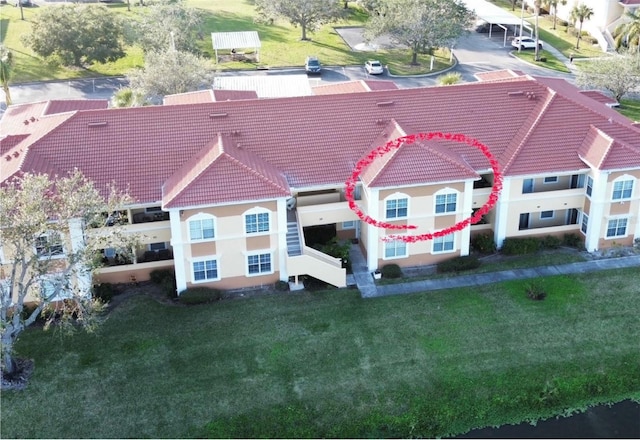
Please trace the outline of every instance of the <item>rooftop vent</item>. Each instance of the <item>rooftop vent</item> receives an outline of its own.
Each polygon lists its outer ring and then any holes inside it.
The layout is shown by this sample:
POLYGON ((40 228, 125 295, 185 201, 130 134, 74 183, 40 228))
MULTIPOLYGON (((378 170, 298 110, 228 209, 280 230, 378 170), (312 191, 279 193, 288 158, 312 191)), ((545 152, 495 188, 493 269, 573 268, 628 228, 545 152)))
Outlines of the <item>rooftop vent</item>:
POLYGON ((13 153, 13 157, 17 158, 20 154, 18 151, 16 151, 13 153))
POLYGON ((389 106, 395 103, 393 102, 395 101, 383 101, 381 102, 377 102, 376 105, 380 107, 383 106, 389 106))
POLYGON ((7 154, 5 157, 6 162, 7 161, 10 161, 12 159, 11 155, 7 154))
POLYGON ((86 125, 91 128, 98 127, 102 127, 107 125, 107 122, 105 121, 98 121, 94 122, 90 122, 86 125))
POLYGON ((531 100, 535 100, 536 98, 536 96, 534 92, 527 92, 526 97, 527 95, 527 99, 531 100))
POLYGON ((35 122, 36 120, 37 119, 33 116, 31 116, 30 120, 31 122, 35 122))
POLYGON ((211 113, 210 115, 209 113, 209 118, 220 118, 225 117, 229 114, 227 113, 211 113))
POLYGON ((28 125, 29 124, 29 120, 27 119, 26 118, 23 122, 24 125, 28 125))

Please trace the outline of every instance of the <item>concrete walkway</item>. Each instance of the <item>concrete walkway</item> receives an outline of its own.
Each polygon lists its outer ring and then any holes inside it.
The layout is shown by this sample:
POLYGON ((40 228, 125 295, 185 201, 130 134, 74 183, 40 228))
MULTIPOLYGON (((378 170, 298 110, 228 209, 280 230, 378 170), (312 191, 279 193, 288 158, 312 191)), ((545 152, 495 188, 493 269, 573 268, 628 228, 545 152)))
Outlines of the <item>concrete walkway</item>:
POLYGON ((451 288, 475 286, 517 279, 529 279, 556 275, 588 273, 600 270, 619 269, 631 267, 640 267, 640 255, 603 259, 572 263, 564 265, 556 265, 522 269, 516 269, 487 273, 453 276, 446 278, 440 278, 384 285, 376 285, 371 274, 367 269, 366 262, 358 245, 352 245, 350 252, 353 274, 356 284, 363 298, 369 298, 393 295, 406 294, 451 288))

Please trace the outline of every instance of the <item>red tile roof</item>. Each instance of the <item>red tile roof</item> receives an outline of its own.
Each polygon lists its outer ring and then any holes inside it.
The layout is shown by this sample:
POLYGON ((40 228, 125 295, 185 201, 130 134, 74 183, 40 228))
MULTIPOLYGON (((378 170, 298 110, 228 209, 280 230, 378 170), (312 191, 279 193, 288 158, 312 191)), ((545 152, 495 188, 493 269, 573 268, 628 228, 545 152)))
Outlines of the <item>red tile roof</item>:
POLYGON ((484 72, 480 72, 473 75, 480 81, 496 81, 500 80, 509 79, 525 75, 523 71, 507 69, 505 70, 492 71, 484 72))
POLYGON ((312 87, 312 90, 315 95, 323 95, 334 94, 367 92, 377 90, 394 90, 398 88, 393 81, 381 80, 359 80, 357 81, 352 81, 326 84, 312 87))
POLYGON ((210 89, 164 96, 163 105, 179 105, 201 103, 206 103, 220 101, 251 99, 257 99, 258 97, 256 92, 252 90, 228 90, 210 89))
MULTIPOLYGON (((241 163, 253 167, 267 166, 280 171, 292 189, 341 184, 350 176, 356 162, 373 148, 390 122, 395 121, 406 130, 461 133, 479 140, 489 147, 508 175, 565 172, 587 168, 578 153, 593 126, 611 134, 619 143, 602 163, 601 169, 615 169, 623 165, 623 152, 630 148, 640 148, 640 130, 622 115, 584 95, 577 88, 562 80, 520 76, 504 80, 472 83, 441 87, 375 91, 363 93, 215 102, 181 105, 80 111, 42 117, 25 130, 23 126, 24 115, 7 111, 2 120, 3 135, 26 134, 30 135, 7 151, 21 154, 19 160, 0 160, 0 173, 3 179, 19 170, 55 169, 63 173, 77 167, 102 188, 114 180, 122 189, 129 187, 132 197, 141 203, 159 203, 162 199, 162 186, 170 179, 178 179, 178 174, 191 172, 196 165, 185 165, 207 146, 218 141, 218 133, 231 138, 239 150, 261 161, 259 166, 250 158, 239 159, 241 163)), ((447 144, 448 158, 459 157, 477 172, 489 169, 488 162, 481 153, 465 145, 447 144)), ((401 166, 397 166, 384 185, 410 181, 422 171, 409 167, 403 175, 401 166)), ((431 149, 444 148, 440 143, 412 149, 423 156, 436 155, 431 149)), ((246 179, 245 172, 240 165, 224 169, 225 175, 246 179)), ((244 200, 260 193, 250 188, 234 195, 244 200)), ((225 187, 224 191, 237 191, 231 187, 225 187)))
POLYGON ((610 106, 618 106, 620 103, 613 98, 600 91, 593 90, 580 91, 585 96, 587 96, 597 101, 610 106))
POLYGON ((187 206, 209 205, 250 200, 272 199, 291 195, 288 185, 282 173, 249 151, 241 150, 234 146, 231 138, 220 136, 206 146, 169 177, 164 186, 163 207, 168 208, 187 206))

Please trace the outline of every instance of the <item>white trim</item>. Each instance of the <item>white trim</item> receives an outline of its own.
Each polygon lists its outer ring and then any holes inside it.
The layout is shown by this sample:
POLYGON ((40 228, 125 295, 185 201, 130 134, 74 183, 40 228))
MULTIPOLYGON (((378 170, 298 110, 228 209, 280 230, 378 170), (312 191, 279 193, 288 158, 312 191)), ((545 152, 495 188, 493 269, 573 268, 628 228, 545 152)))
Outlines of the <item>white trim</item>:
MULTIPOLYGON (((465 184, 464 191, 462 195, 463 199, 462 208, 462 213, 469 213, 466 215, 471 215, 473 211, 473 181, 466 181, 465 184)), ((463 256, 469 255, 470 251, 470 242, 471 224, 463 229, 460 233, 460 255, 463 256)))
POLYGON ((556 175, 552 176, 547 176, 543 177, 543 184, 553 184, 558 183, 559 179, 560 178, 556 175), (547 181, 547 179, 554 179, 556 180, 547 181))
MULTIPOLYGON (((367 258, 367 267, 370 272, 378 269, 379 249, 379 238, 382 231, 378 228, 367 223, 363 223, 367 230, 366 250, 367 258)), ((379 190, 365 186, 363 186, 367 195, 367 210, 364 214, 379 212, 379 190)))
POLYGON ((589 224, 585 242, 585 247, 589 253, 598 250, 600 239, 606 235, 606 228, 603 232, 603 226, 605 207, 609 206, 610 201, 605 199, 607 191, 607 174, 594 169, 593 180, 592 194, 590 198, 591 201, 588 215, 589 217, 589 224))
MULTIPOLYGON (((185 219, 185 222, 187 226, 187 234, 189 243, 197 243, 215 241, 217 234, 217 219, 214 215, 207 213, 200 212, 185 219), (198 221, 202 222, 202 220, 213 220, 213 237, 209 238, 199 238, 195 239, 191 237, 191 222, 198 221)), ((203 232, 202 223, 201 225, 200 231, 203 232)))
MULTIPOLYGON (((190 270, 191 280, 192 284, 198 284, 217 281, 221 280, 221 274, 220 259, 218 255, 209 255, 191 259, 189 262, 190 266, 190 270), (195 277, 194 263, 208 262, 209 261, 216 261, 216 278, 206 278, 202 280, 196 280, 195 277)), ((205 265, 205 277, 206 275, 206 263, 205 265)))
POLYGON ((456 253, 456 233, 451 233, 453 234, 448 234, 442 237, 435 237, 432 241, 431 251, 433 255, 437 255, 449 253, 456 253), (442 238, 443 250, 437 252, 435 249, 436 240, 440 240, 442 238), (451 241, 453 246, 451 250, 444 249, 444 244, 451 241), (445 240, 450 237, 451 237, 451 240, 445 240))
POLYGON ((185 262, 184 246, 186 245, 183 240, 183 236, 182 223, 179 209, 173 209, 169 211, 170 216, 171 238, 170 242, 172 247, 174 258, 173 262, 175 270, 176 284, 176 289, 178 294, 187 288, 187 282, 185 262))
POLYGON ((588 236, 589 228, 589 215, 581 211, 580 224, 580 230, 585 237, 588 236), (586 217, 586 226, 584 220, 586 217), (583 229, 584 226, 584 231, 583 229))
MULTIPOLYGON (((244 252, 245 258, 245 273, 246 277, 252 277, 268 275, 275 273, 274 254, 274 250, 270 249, 262 249, 248 252, 244 252), (270 271, 261 271, 257 273, 249 273, 249 263, 248 258, 251 256, 261 256, 264 255, 270 255, 270 271)), ((259 260, 258 265, 259 270, 262 263, 259 260)))
MULTIPOLYGON (((394 260, 406 258, 410 255, 409 252, 409 243, 405 242, 402 240, 395 240, 391 241, 383 241, 383 260, 394 260), (386 255, 387 245, 395 244, 398 243, 403 243, 405 252, 403 255, 399 255, 389 256, 386 255)), ((403 234, 395 234, 398 235, 405 235, 403 234)), ((393 248, 396 249, 398 248, 393 248)))
MULTIPOLYGON (((494 239, 498 249, 502 247, 507 231, 510 217, 509 208, 510 199, 504 195, 508 195, 511 191, 512 178, 506 176, 503 180, 503 185, 501 193, 501 197, 499 197, 495 207, 496 212, 495 219, 495 226, 494 239)), ((515 221, 519 221, 519 218, 515 218, 515 221)))
MULTIPOLYGON (((605 239, 611 239, 627 237, 629 235, 630 217, 628 216, 615 216, 617 217, 609 218, 607 220, 605 234, 605 239), (618 222, 621 220, 625 220, 625 227, 624 225, 625 233, 622 235, 617 235, 609 236, 608 234, 609 226, 610 222, 614 221, 618 222)), ((618 230, 618 224, 616 223, 615 229, 618 230)))
MULTIPOLYGON (((383 210, 383 214, 382 218, 387 221, 404 220, 409 218, 410 214, 410 197, 406 194, 400 192, 396 192, 384 198, 382 205, 383 210), (393 201, 406 200, 406 205, 407 216, 387 217, 387 204, 389 201, 393 201)), ((396 206, 396 214, 398 210, 396 206)))
POLYGON ((263 235, 269 235, 272 231, 272 218, 271 211, 266 208, 257 206, 247 210, 242 214, 243 224, 243 231, 246 237, 251 237, 263 235), (257 226, 261 223, 258 220, 258 214, 267 214, 267 225, 268 227, 266 231, 259 231, 257 226), (247 216, 256 216, 256 232, 247 232, 247 216))
POLYGON ((459 191, 448 187, 446 187, 441 189, 434 193, 433 198, 433 212, 434 216, 450 215, 455 214, 458 210, 458 199, 459 191), (452 211, 447 211, 447 204, 448 206, 447 197, 454 194, 455 198, 455 209, 452 211), (437 202, 438 197, 444 197, 445 198, 444 205, 445 210, 441 212, 437 212, 438 200, 437 202))
POLYGON ((287 257, 287 243, 286 239, 287 231, 287 198, 282 198, 277 200, 276 216, 277 220, 278 246, 278 267, 281 281, 289 281, 286 261, 287 257))
POLYGON ((632 176, 626 174, 614 179, 611 183, 611 202, 621 202, 628 201, 632 199, 634 194, 634 189, 636 185, 636 179, 632 176), (624 197, 624 184, 627 182, 631 182, 631 192, 628 197, 624 197), (614 198, 615 188, 616 183, 622 184, 622 189, 620 190, 621 196, 620 198, 614 198))

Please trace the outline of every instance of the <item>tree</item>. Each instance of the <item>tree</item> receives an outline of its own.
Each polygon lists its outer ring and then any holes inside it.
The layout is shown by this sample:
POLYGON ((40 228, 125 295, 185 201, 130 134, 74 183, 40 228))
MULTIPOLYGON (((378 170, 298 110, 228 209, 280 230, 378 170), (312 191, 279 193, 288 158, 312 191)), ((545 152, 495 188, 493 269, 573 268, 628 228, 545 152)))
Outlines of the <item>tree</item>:
POLYGON ((581 39, 583 22, 586 20, 589 20, 594 13, 593 9, 582 3, 578 5, 574 6, 571 12, 571 18, 575 25, 576 20, 579 22, 579 26, 576 45, 576 49, 579 49, 579 43, 581 39))
POLYGON ((535 49, 534 60, 539 62, 540 58, 540 52, 539 31, 539 20, 540 12, 542 4, 542 0, 534 0, 535 25, 535 49))
POLYGON ((460 37, 473 22, 474 14, 466 8, 462 0, 387 0, 381 5, 380 14, 374 16, 369 20, 366 31, 367 38, 373 38, 388 33, 395 42, 409 47, 412 55, 411 65, 417 65, 417 54, 422 53, 427 53, 438 47, 450 47, 456 39, 460 37))
POLYGON ((581 69, 578 73, 576 81, 579 86, 606 90, 612 93, 618 102, 625 94, 632 92, 640 92, 640 61, 635 55, 628 54, 597 58, 581 63, 581 69))
POLYGON ((343 10, 341 4, 341 0, 256 0, 256 9, 261 19, 269 21, 279 18, 283 18, 287 20, 295 27, 300 26, 302 31, 301 41, 308 40, 307 35, 307 31, 313 31, 323 24, 335 21, 342 16, 343 10))
POLYGON ((640 8, 639 8, 632 12, 628 10, 625 14, 625 18, 629 20, 619 25, 615 30, 615 43, 618 50, 625 45, 630 50, 635 50, 640 56, 640 8))
POLYGON ((125 56, 123 46, 124 28, 121 18, 102 5, 82 5, 78 4, 68 5, 64 4, 42 9, 32 23, 32 34, 26 34, 23 42, 37 54, 43 57, 57 56, 64 65, 70 65, 80 67, 95 62, 114 61, 125 56))
POLYGON ((17 366, 13 351, 15 343, 25 329, 32 325, 41 314, 55 305, 55 312, 47 315, 45 328, 54 321, 68 329, 78 325, 92 330, 103 305, 91 296, 91 270, 95 268, 96 254, 100 249, 115 248, 129 253, 131 243, 120 227, 105 228, 100 234, 88 232, 88 225, 105 225, 106 214, 122 207, 130 200, 110 186, 101 192, 77 170, 66 176, 50 178, 47 174, 27 174, 5 181, 0 188, 0 241, 6 260, 0 270, 0 314, 0 328, 2 345, 3 371, 8 375, 16 374, 17 366), (35 300, 35 308, 28 307, 35 300))
POLYGON ((210 85, 213 76, 210 64, 207 60, 191 53, 171 50, 166 50, 162 52, 150 52, 146 54, 144 68, 132 71, 128 76, 132 89, 142 91, 146 96, 156 97, 198 90, 201 85, 210 85))
POLYGON ((553 16, 553 27, 552 25, 553 30, 556 30, 557 16, 557 11, 558 5, 565 5, 567 4, 567 0, 544 0, 544 4, 552 10, 553 16))
POLYGON ((122 88, 115 92, 111 100, 111 105, 116 108, 129 107, 139 107, 149 105, 150 103, 146 98, 144 92, 130 88, 126 87, 127 88, 122 88))
POLYGON ((13 56, 11 51, 0 45, 0 84, 2 87, 5 94, 5 101, 7 106, 12 105, 12 100, 10 94, 9 83, 12 75, 13 63, 13 56))
POLYGON ((182 0, 173 3, 163 2, 151 5, 142 16, 140 22, 135 25, 136 34, 135 39, 145 52, 157 51, 166 51, 170 46, 180 51, 198 52, 197 41, 201 39, 202 26, 203 20, 202 15, 196 8, 187 8, 182 0))

